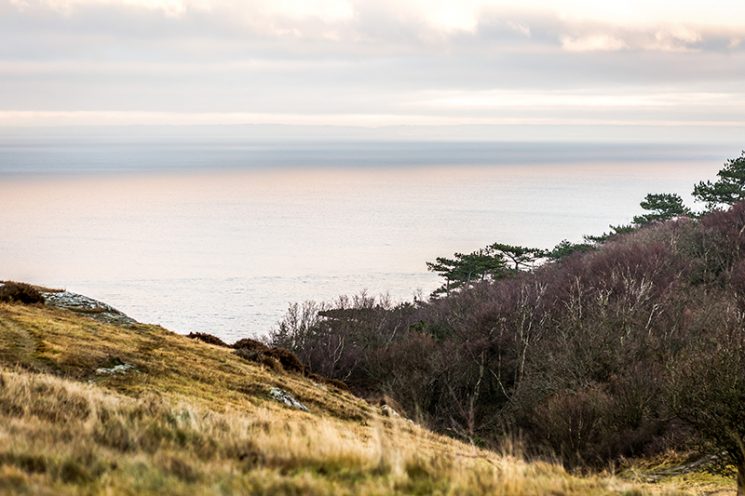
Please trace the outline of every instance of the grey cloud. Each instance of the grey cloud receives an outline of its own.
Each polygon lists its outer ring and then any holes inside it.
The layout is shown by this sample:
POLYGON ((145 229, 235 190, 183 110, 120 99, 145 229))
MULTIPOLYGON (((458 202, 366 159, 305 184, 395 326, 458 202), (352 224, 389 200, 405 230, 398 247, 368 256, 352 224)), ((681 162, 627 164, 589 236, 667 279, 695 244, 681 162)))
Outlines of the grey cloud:
POLYGON ((731 43, 745 34, 734 30, 698 29, 695 36, 679 36, 663 25, 652 29, 626 28, 595 22, 570 22, 549 13, 488 9, 481 11, 474 32, 441 32, 416 17, 401 17, 383 4, 357 1, 353 19, 334 23, 311 19, 238 18, 227 6, 210 12, 188 11, 178 17, 132 6, 82 5, 64 15, 36 4, 23 11, 0 0, 0 110, 142 110, 182 112, 395 113, 569 119, 573 117, 611 121, 739 119, 741 106, 650 109, 522 109, 508 112, 489 108, 433 109, 419 105, 423 94, 440 91, 481 91, 494 89, 632 92, 702 92, 743 94, 745 74, 745 43, 731 43), (577 40, 601 35, 624 41, 624 50, 571 52, 561 48, 567 36, 577 40), (297 36, 279 35, 279 30, 296 30, 297 36))

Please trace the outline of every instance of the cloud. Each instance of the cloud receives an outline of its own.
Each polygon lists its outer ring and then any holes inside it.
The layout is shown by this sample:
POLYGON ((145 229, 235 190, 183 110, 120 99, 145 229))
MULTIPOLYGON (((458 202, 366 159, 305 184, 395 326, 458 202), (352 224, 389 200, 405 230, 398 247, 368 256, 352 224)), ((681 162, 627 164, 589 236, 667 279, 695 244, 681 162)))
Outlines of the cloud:
POLYGON ((599 51, 615 51, 629 48, 629 45, 622 39, 612 36, 604 34, 596 34, 592 35, 576 36, 566 35, 561 37, 561 45, 563 49, 574 52, 599 51))
POLYGON ((559 126, 561 122, 595 126, 687 126, 738 126, 745 111, 745 3, 717 0, 704 9, 699 1, 679 0, 674 7, 662 0, 616 2, 525 0, 519 3, 489 0, 0 0, 0 106, 5 124, 12 117, 26 123, 126 122, 185 123, 249 122, 363 126, 392 125, 472 125, 559 126))
POLYGON ((233 36, 242 33, 248 37, 256 35, 290 39, 333 39, 341 43, 387 42, 384 37, 393 35, 393 45, 397 40, 442 41, 467 33, 477 34, 495 21, 526 38, 538 30, 551 31, 556 44, 574 51, 576 46, 596 46, 618 47, 621 43, 637 48, 664 49, 672 43, 694 44, 715 32, 732 32, 738 40, 745 30, 745 5, 741 1, 714 0, 705 8, 695 0, 679 0, 673 8, 666 0, 630 0, 626 2, 600 2, 585 0, 525 0, 516 8, 514 2, 499 0, 139 0, 2 0, 18 13, 41 20, 46 27, 53 27, 55 14, 59 28, 84 24, 84 30, 106 32, 110 26, 120 27, 122 19, 146 21, 150 27, 169 27, 162 32, 207 33, 218 37, 223 29, 233 36), (629 36, 656 39, 659 43, 643 45, 628 42, 619 32, 629 36), (585 30, 591 25, 597 32, 576 34, 576 30, 585 30))

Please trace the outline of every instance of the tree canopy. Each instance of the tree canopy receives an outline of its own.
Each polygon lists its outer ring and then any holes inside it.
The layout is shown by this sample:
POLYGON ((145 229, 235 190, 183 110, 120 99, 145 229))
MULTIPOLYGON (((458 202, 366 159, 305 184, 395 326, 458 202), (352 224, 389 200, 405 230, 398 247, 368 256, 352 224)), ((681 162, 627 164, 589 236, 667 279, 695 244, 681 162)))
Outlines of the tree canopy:
POLYGON ((581 253, 589 251, 595 248, 593 244, 589 243, 574 243, 565 239, 560 242, 552 249, 546 253, 546 256, 549 260, 554 261, 560 260, 575 253, 581 253))
POLYGON ((511 269, 515 271, 524 270, 533 268, 543 259, 547 257, 547 253, 544 249, 526 247, 517 245, 512 245, 501 243, 494 243, 488 247, 494 254, 509 264, 511 269))
POLYGON ((507 267, 503 258, 496 256, 488 247, 468 254, 455 253, 453 258, 437 257, 435 262, 427 262, 427 267, 429 271, 437 273, 445 279, 445 284, 433 292, 432 297, 444 294, 448 295, 451 291, 478 281, 495 280, 505 276, 507 267))
POLYGON ((601 244, 619 235, 628 233, 632 232, 637 228, 633 225, 621 225, 615 226, 609 225, 610 231, 599 235, 585 235, 584 239, 586 243, 597 244, 601 244))
MULTIPOLYGON (((683 199, 677 193, 661 193, 653 194, 649 193, 640 203, 641 208, 648 212, 641 215, 635 216, 630 224, 625 225, 609 226, 611 231, 598 235, 584 235, 585 243, 575 246, 583 248, 588 244, 601 244, 619 235, 632 232, 641 227, 655 222, 659 222, 673 219, 684 216, 690 216, 694 215, 692 211, 683 204, 683 199)), ((556 253, 561 255, 561 250, 556 253)), ((557 246, 554 250, 561 247, 557 246)), ((553 259, 557 257, 549 257, 553 259)))
POLYGON ((662 193, 658 194, 647 194, 645 198, 639 205, 648 212, 642 215, 636 216, 632 219, 634 224, 640 226, 656 222, 670 220, 679 217, 692 215, 691 210, 683 204, 683 200, 678 194, 672 193, 662 193))
POLYGON ((705 203, 708 209, 714 209, 724 205, 732 205, 744 199, 745 199, 745 151, 743 151, 740 157, 732 159, 726 161, 723 168, 717 174, 718 178, 715 182, 707 181, 702 181, 695 185, 693 192, 693 196, 697 201, 705 203))
POLYGON ((494 243, 484 248, 467 254, 455 253, 452 258, 442 257, 437 257, 434 262, 427 262, 427 267, 429 271, 437 273, 445 279, 445 284, 433 292, 432 296, 448 295, 452 291, 476 282, 485 281, 493 281, 507 277, 519 271, 531 269, 548 256, 545 250, 501 243, 494 243))

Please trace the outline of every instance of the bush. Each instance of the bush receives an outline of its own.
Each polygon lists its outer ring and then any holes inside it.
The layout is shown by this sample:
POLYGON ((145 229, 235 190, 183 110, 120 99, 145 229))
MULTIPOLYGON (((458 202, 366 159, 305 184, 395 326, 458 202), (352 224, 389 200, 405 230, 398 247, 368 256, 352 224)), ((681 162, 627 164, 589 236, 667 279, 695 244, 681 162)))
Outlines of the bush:
POLYGON ((200 332, 192 333, 187 334, 187 338, 199 340, 206 343, 218 346, 225 347, 229 348, 231 346, 228 345, 218 337, 205 333, 200 332))
POLYGON ((263 356, 264 356, 263 352, 258 351, 247 348, 239 348, 234 351, 236 355, 245 360, 255 362, 260 364, 263 356))
POLYGON ((306 368, 297 356, 290 351, 282 348, 272 348, 267 351, 263 352, 263 355, 274 358, 282 365, 283 369, 287 371, 301 374, 305 374, 306 368))
POLYGON ((234 345, 236 355, 246 360, 262 364, 276 371, 286 371, 306 375, 306 368, 297 356, 290 351, 282 348, 270 348, 263 344, 257 341, 249 339, 243 339, 234 345), (240 343, 243 346, 236 346, 240 343))
POLYGON ((36 288, 28 284, 10 281, 5 281, 0 287, 0 302, 15 303, 29 304, 44 303, 44 297, 36 288))
POLYGON ((244 338, 235 342, 232 346, 232 348, 237 349, 241 349, 251 351, 263 352, 269 350, 269 347, 265 344, 259 341, 252 339, 248 338, 244 338))
POLYGON ((745 494, 745 410, 743 406, 745 399, 745 334, 743 330, 745 315, 733 304, 730 308, 720 309, 721 319, 709 334, 691 342, 681 351, 669 377, 670 404, 678 417, 696 429, 711 450, 719 452, 724 465, 731 464, 737 471, 738 494, 745 494))
MULTIPOLYGON (((257 355, 253 355, 249 360, 257 362, 278 373, 284 372, 285 370, 279 360, 273 357, 266 354, 261 354, 257 355)), ((238 355, 245 359, 247 357, 241 354, 241 350, 236 350, 238 355)))

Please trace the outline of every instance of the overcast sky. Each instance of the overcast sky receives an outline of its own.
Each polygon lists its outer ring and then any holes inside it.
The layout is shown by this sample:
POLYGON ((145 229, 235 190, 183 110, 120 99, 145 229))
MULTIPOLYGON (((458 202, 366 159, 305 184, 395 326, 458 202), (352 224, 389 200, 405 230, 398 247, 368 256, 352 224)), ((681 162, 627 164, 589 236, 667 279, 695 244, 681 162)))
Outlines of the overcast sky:
POLYGON ((387 129, 389 134, 415 129, 418 137, 443 137, 491 139, 591 139, 739 141, 745 136, 745 0, 643 0, 613 1, 583 0, 452 0, 0 0, 0 127, 13 128, 115 124, 280 124, 342 129, 387 129))

